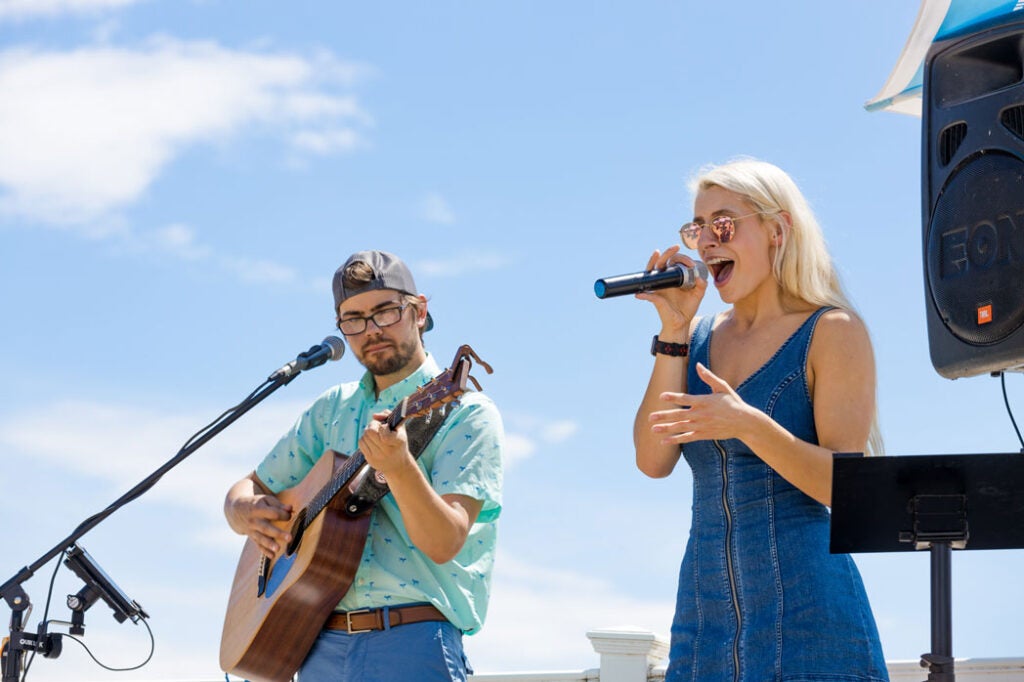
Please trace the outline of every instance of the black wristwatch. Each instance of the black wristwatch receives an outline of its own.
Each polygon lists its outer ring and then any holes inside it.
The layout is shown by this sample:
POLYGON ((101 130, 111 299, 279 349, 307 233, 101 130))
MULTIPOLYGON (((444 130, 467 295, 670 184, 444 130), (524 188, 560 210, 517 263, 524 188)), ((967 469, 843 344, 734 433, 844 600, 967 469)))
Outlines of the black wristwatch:
POLYGON ((688 343, 676 343, 664 342, 659 339, 657 335, 652 338, 651 351, 651 355, 661 354, 673 357, 687 357, 689 348, 688 343))

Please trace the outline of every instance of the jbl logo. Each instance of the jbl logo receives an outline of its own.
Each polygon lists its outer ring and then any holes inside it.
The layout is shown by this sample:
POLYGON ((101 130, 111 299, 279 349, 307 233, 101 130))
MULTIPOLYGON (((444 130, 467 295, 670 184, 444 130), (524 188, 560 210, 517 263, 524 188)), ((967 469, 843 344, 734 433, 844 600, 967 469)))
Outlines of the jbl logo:
POLYGON ((972 226, 965 226, 943 233, 941 239, 941 258, 940 277, 944 279, 962 276, 970 269, 986 269, 998 264, 1019 263, 1024 256, 1024 209, 1016 210, 1016 215, 1003 214, 992 220, 979 221, 972 226))

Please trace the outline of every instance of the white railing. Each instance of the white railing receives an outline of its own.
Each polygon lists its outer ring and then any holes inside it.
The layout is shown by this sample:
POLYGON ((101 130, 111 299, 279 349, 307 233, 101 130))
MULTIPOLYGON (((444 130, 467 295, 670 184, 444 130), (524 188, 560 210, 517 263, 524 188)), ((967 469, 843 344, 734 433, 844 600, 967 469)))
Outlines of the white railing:
MULTIPOLYGON (((954 665, 956 682, 1017 682, 1024 681, 1024 658, 995 658, 991 659, 957 659, 954 665)), ((921 667, 918 661, 891 663, 887 664, 891 682, 921 682, 927 679, 928 670, 921 667)))
MULTIPOLYGON (((587 635, 594 650, 600 655, 600 667, 586 670, 490 673, 480 673, 470 677, 471 682, 664 682, 668 643, 665 638, 647 631, 626 629, 591 630, 587 635)), ((959 682, 1024 682, 1024 657, 1018 658, 956 659, 954 667, 955 679, 959 682)), ((919 661, 887 662, 890 682, 927 682, 929 670, 921 666, 919 661)), ((195 682, 224 682, 224 676, 195 682)), ((237 678, 231 677, 229 682, 241 682, 237 678)))
MULTIPOLYGON (((587 633, 593 647, 600 656, 600 668, 580 671, 513 673, 486 673, 473 675, 472 682, 664 682, 665 662, 668 652, 668 641, 652 633, 636 630, 594 630, 587 633)), ((956 660, 954 665, 957 682, 1024 682, 1024 658, 970 659, 956 660)), ((930 671, 921 667, 919 660, 887 663, 891 682, 925 682, 930 671)))

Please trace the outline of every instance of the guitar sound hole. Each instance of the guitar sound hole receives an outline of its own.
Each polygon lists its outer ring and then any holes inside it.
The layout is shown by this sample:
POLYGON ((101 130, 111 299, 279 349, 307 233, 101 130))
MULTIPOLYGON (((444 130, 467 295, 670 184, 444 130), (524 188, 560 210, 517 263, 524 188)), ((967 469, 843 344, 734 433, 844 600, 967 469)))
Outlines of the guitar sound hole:
POLYGON ((305 526, 306 512, 305 508, 300 511, 293 524, 291 531, 292 539, 286 549, 286 555, 290 556, 295 553, 301 541, 305 526))

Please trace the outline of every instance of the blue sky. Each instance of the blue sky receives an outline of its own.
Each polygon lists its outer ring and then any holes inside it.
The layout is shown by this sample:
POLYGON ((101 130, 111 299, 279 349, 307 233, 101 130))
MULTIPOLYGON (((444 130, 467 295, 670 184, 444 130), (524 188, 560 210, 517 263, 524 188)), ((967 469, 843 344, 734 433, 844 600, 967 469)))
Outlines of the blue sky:
MULTIPOLYGON (((0 504, 5 529, 0 576, 4 581, 175 454, 190 435, 243 397, 272 371, 333 331, 329 277, 350 253, 369 247, 395 251, 410 263, 437 323, 426 344, 444 365, 467 342, 496 370, 476 375, 504 414, 510 451, 490 620, 466 645, 479 673, 596 667, 586 631, 632 625, 667 635, 689 515, 691 477, 683 466, 667 480, 647 480, 634 467, 630 425, 650 370, 649 342, 659 323, 652 307, 629 298, 597 300, 593 280, 642 268, 653 249, 671 245, 692 207, 685 182, 700 166, 745 154, 772 161, 795 176, 817 211, 847 287, 876 342, 882 427, 889 454, 1015 452, 1018 447, 996 379, 941 379, 929 362, 922 269, 919 118, 862 109, 884 84, 914 24, 917 2, 696 2, 336 3, 202 0, 0 0, 0 283, 5 311, 0 347, 7 368, 0 396, 0 504)), ((332 383, 357 378, 361 368, 348 356, 298 377, 80 542, 127 593, 146 607, 158 642, 152 663, 128 676, 102 671, 70 641, 60 659, 35 661, 34 679, 195 679, 215 676, 223 611, 241 542, 222 521, 225 488, 249 471, 304 406, 332 383)), ((956 552, 953 562, 954 654, 964 657, 1021 656, 1018 611, 1024 600, 1024 552, 956 552)), ((915 659, 930 648, 927 554, 858 555, 889 660, 915 659)), ((107 665, 126 666, 143 660, 149 644, 142 627, 116 624, 101 604, 88 612, 86 642, 107 665)), ((42 617, 52 563, 25 585, 35 605, 31 627, 42 617)), ((81 585, 62 570, 50 617, 67 619, 64 597, 81 585)), ((1011 404, 1019 409, 1024 385, 1015 374, 1006 378, 1011 404)), ((724 307, 711 291, 701 312, 724 307)))

